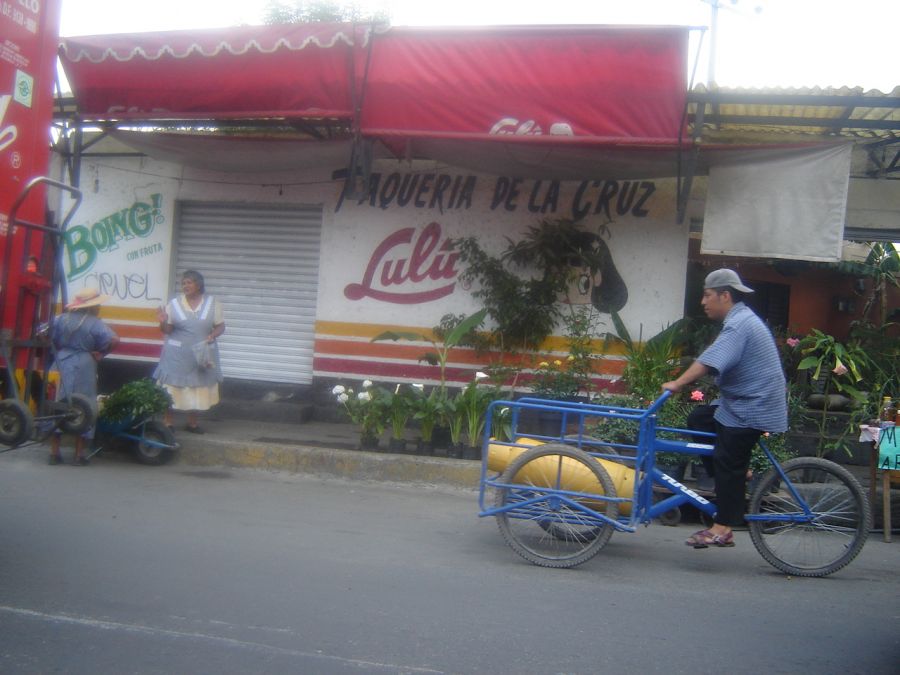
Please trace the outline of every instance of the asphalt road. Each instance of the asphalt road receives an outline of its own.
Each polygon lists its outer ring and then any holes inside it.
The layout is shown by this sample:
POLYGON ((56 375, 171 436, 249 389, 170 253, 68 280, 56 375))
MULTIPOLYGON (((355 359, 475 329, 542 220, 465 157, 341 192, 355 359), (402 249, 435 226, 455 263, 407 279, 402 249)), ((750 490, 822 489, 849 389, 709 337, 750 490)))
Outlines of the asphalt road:
POLYGON ((826 579, 789 578, 775 571, 755 552, 746 533, 739 533, 737 548, 694 551, 681 543, 693 528, 653 526, 633 534, 616 534, 598 557, 575 570, 548 570, 523 562, 504 544, 492 519, 478 519, 475 493, 430 487, 356 482, 244 470, 204 470, 175 465, 158 468, 102 459, 91 467, 45 466, 42 451, 21 449, 0 456, 0 673, 441 673, 897 673, 900 654, 900 543, 885 544, 875 535, 851 566, 826 579))

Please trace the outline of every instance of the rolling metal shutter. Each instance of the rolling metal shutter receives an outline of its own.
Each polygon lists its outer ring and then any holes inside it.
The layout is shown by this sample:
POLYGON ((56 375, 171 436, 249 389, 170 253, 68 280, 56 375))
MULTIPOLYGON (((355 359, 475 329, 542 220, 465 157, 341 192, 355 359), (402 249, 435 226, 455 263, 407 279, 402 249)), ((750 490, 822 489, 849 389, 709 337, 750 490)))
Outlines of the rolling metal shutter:
POLYGON ((181 202, 176 236, 175 289, 179 288, 181 274, 188 269, 198 270, 204 277, 207 291, 224 303, 226 332, 219 340, 223 372, 226 377, 249 380, 304 384, 311 383, 322 211, 320 207, 181 202))

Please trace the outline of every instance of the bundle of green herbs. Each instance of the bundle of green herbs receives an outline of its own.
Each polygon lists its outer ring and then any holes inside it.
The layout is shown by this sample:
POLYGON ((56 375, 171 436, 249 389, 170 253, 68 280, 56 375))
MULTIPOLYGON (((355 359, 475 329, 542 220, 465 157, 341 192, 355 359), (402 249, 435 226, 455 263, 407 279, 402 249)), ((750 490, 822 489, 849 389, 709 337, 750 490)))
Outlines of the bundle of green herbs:
POLYGON ((99 414, 100 418, 112 422, 120 422, 132 420, 142 420, 164 412, 173 403, 169 393, 150 378, 144 378, 126 384, 107 397, 104 402, 99 414))

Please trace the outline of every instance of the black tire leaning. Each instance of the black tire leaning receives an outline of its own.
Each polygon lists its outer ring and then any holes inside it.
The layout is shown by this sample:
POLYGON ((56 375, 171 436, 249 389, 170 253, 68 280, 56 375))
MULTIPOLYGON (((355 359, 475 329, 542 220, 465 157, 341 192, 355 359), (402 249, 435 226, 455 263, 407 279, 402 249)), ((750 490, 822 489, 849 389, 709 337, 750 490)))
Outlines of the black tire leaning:
MULTIPOLYGON (((136 460, 142 464, 156 466, 167 463, 172 457, 177 446, 173 432, 164 424, 155 420, 150 420, 143 425, 142 438, 171 447, 162 447, 144 442, 143 440, 135 441, 133 449, 136 460)), ((135 432, 141 432, 139 427, 135 432)))
MULTIPOLYGON (((795 576, 820 577, 829 575, 849 564, 859 553, 866 541, 871 524, 871 514, 868 501, 860 484, 845 468, 828 460, 810 457, 791 459, 781 466, 801 497, 816 515, 813 521, 801 524, 780 523, 775 521, 748 521, 751 541, 764 559, 779 570, 795 576), (781 543, 789 544, 781 549, 781 543)), ((802 510, 776 471, 771 468, 753 491, 748 511, 751 515, 796 513, 802 510)))
POLYGON ((5 399, 0 401, 0 444, 12 447, 17 447, 32 437, 33 430, 33 418, 27 406, 18 399, 5 399))
MULTIPOLYGON (((504 512, 497 514, 497 524, 504 539, 519 556, 536 565, 554 568, 572 568, 594 557, 609 540, 614 530, 613 524, 584 514, 585 522, 576 524, 580 529, 573 528, 570 523, 559 524, 560 513, 544 502, 539 502, 528 507, 529 513, 522 517, 504 512), (562 529, 567 527, 572 534, 564 537, 562 529)), ((604 467, 582 450, 561 444, 545 444, 525 452, 514 460, 501 475, 499 481, 514 487, 496 489, 495 505, 501 507, 522 499, 529 499, 536 495, 553 495, 555 487, 551 485, 536 485, 532 483, 517 483, 517 477, 524 467, 548 457, 571 460, 585 466, 598 482, 603 496, 616 497, 614 484, 604 467)), ((601 509, 604 516, 614 522, 618 518, 617 502, 595 500, 591 508, 601 509)), ((577 521, 582 512, 568 511, 569 516, 577 521)))
POLYGON ((82 434, 92 427, 96 420, 96 414, 94 410, 94 406, 88 397, 81 394, 73 394, 66 400, 62 400, 57 403, 62 407, 61 413, 65 415, 59 422, 59 428, 66 433, 77 434, 82 434))

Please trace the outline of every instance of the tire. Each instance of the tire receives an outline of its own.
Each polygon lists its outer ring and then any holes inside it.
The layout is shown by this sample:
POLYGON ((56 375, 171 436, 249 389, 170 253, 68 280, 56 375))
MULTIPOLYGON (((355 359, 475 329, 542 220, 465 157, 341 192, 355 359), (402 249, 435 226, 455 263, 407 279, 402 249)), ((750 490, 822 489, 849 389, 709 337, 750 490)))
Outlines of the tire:
MULTIPOLYGON (((550 523, 538 520, 537 523, 540 527, 553 536, 563 541, 568 541, 571 536, 567 528, 561 527, 554 523, 550 523)), ((592 540, 600 534, 602 528, 598 528, 588 529, 586 528, 577 535, 587 540, 592 540)), ((618 456, 617 450, 609 446, 599 446, 591 449, 591 452, 595 452, 599 454, 618 456)), ((620 460, 608 460, 623 464, 626 462, 620 460)))
POLYGON ((574 472, 594 486, 589 494, 616 497, 613 481, 603 467, 582 450, 561 444, 545 444, 530 450, 516 458, 501 475, 499 481, 511 487, 496 488, 495 505, 500 508, 520 502, 522 506, 497 514, 497 524, 504 539, 519 556, 536 565, 554 568, 571 568, 583 563, 595 556, 611 537, 618 512, 617 503, 589 497, 569 495, 564 498, 572 504, 567 503, 559 493, 560 489, 574 489, 558 482, 559 469, 564 467, 569 474, 574 472), (530 505, 522 502, 533 499, 539 500, 530 505), (608 522, 599 517, 600 512, 612 522, 608 522))
MULTIPOLYGON (((134 455, 139 463, 156 466, 164 464, 170 460, 177 445, 173 432, 165 425, 158 421, 152 420, 144 423, 141 435, 143 439, 166 445, 171 447, 160 447, 142 440, 134 442, 134 455)), ((136 427, 135 431, 140 430, 136 427)))
POLYGON ((661 525, 672 527, 678 526, 682 519, 682 513, 680 507, 675 508, 661 514, 658 518, 661 525))
POLYGON ((78 435, 84 433, 94 425, 96 418, 93 405, 89 398, 81 394, 72 394, 68 399, 59 401, 60 411, 64 416, 59 423, 59 428, 64 432, 78 435))
MULTIPOLYGON (((817 458, 795 458, 784 463, 782 467, 790 482, 814 515, 810 521, 795 523, 761 520, 749 520, 749 530, 754 546, 766 561, 787 574, 806 577, 820 577, 829 575, 849 564, 861 550, 868 536, 871 520, 868 501, 858 481, 844 468, 830 461, 817 458)), ((771 468, 762 479, 750 498, 749 515, 802 514, 803 510, 775 470, 771 468)))
POLYGON ((0 444, 12 447, 17 447, 32 437, 33 430, 33 418, 29 409, 19 399, 5 399, 0 401, 0 444))

